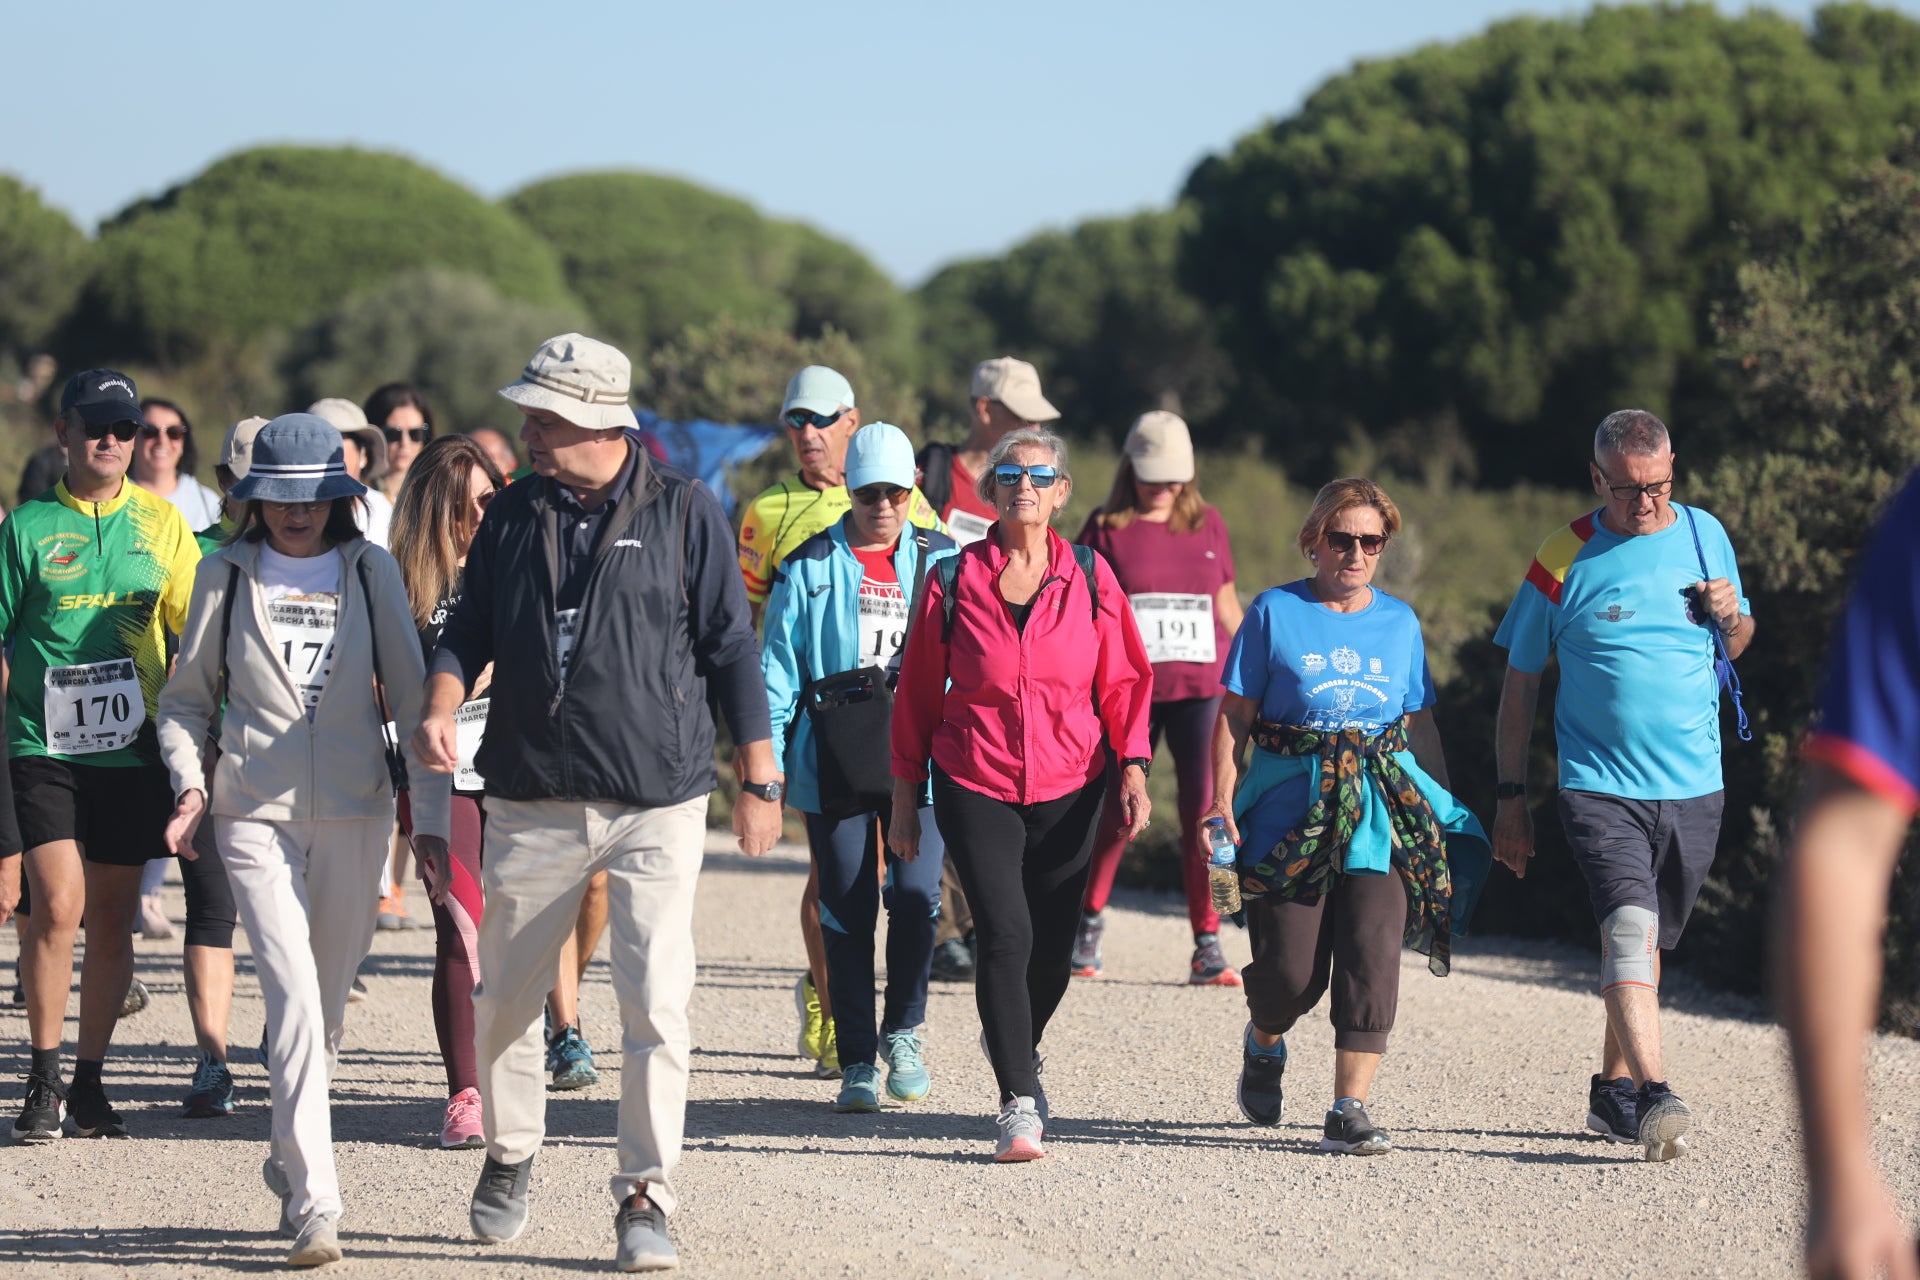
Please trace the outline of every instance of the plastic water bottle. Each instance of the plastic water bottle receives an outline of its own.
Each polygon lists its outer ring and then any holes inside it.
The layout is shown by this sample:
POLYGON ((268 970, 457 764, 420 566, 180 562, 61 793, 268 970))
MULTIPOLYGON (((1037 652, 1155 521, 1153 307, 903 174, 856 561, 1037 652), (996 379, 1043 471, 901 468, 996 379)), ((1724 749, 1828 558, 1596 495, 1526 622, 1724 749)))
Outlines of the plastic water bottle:
POLYGON ((1243 909, 1237 865, 1238 851, 1224 818, 1209 818, 1203 825, 1208 844, 1209 859, 1208 864, 1212 903, 1215 912, 1221 915, 1231 915, 1243 909))

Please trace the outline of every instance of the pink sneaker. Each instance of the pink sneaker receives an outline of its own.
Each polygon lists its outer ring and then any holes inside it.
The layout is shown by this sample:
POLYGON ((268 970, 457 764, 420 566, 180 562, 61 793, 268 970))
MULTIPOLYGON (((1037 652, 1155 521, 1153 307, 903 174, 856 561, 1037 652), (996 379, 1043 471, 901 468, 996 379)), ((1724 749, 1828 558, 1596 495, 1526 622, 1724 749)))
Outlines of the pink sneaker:
POLYGON ((445 1118, 440 1144, 443 1149, 469 1149, 484 1146, 481 1098, 476 1088, 468 1088, 453 1096, 446 1105, 445 1118))

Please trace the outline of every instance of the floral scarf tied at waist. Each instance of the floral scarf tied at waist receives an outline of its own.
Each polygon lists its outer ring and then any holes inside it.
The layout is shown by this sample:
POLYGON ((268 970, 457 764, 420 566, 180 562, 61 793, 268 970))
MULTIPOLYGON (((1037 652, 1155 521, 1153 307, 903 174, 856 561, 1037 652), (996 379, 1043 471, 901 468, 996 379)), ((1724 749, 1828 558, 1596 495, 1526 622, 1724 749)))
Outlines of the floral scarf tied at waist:
POLYGON ((1309 782, 1310 807, 1301 822, 1254 864, 1240 866, 1243 897, 1274 895, 1285 900, 1313 900, 1329 891, 1345 866, 1348 849, 1361 822, 1365 786, 1376 786, 1390 824, 1392 866, 1402 871, 1409 902, 1404 944, 1429 957, 1429 971, 1443 977, 1450 969, 1451 938, 1449 925, 1452 885, 1440 822, 1428 800, 1394 755, 1411 749, 1404 716, 1372 735, 1358 729, 1322 730, 1258 721, 1250 736, 1259 748, 1284 756, 1318 756, 1318 789, 1309 782))

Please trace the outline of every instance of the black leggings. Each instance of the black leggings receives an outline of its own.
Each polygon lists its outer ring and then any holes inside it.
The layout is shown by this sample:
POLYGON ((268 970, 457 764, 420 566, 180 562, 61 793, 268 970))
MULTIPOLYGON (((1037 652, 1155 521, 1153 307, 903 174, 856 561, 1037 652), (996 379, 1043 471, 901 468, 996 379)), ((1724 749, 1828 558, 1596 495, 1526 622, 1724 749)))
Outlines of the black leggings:
POLYGON ((1006 803, 963 786, 936 766, 932 773, 934 814, 972 910, 978 947, 976 1001, 1003 1106, 1011 1098, 1036 1095, 1036 1048, 1070 981, 1070 961, 1087 880, 1091 850, 1106 796, 1105 774, 1066 796, 1033 804, 1006 803))

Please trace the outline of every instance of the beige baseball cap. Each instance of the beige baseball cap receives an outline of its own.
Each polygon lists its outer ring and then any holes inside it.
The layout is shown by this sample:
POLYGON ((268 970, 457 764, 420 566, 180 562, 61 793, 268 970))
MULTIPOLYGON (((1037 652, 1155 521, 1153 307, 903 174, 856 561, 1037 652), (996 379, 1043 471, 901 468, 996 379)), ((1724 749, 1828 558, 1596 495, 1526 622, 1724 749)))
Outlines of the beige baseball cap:
POLYGON ((239 421, 226 432, 216 464, 227 468, 237 480, 244 479, 248 473, 254 441, 261 429, 265 427, 269 420, 262 417, 254 416, 239 421))
POLYGON ((1195 477, 1195 461, 1189 430, 1183 419, 1169 411, 1157 410, 1141 415, 1132 425, 1122 447, 1136 478, 1149 484, 1190 483, 1195 477))
POLYGON ((1061 417, 1059 410, 1043 397, 1037 371, 1032 364, 1012 357, 999 357, 979 364, 972 375, 970 397, 997 401, 1024 420, 1035 423, 1056 420, 1061 417))
POLYGON ((371 483, 382 478, 388 471, 385 434, 381 429, 370 424, 361 406, 344 398, 333 397, 320 400, 309 406, 307 412, 326 420, 345 437, 353 438, 360 444, 368 460, 359 477, 363 482, 371 483))
POLYGON ((532 355, 520 378, 497 393, 520 407, 550 411, 576 425, 590 429, 638 428, 637 418, 629 406, 631 368, 627 356, 613 346, 572 331, 549 339, 532 355))

